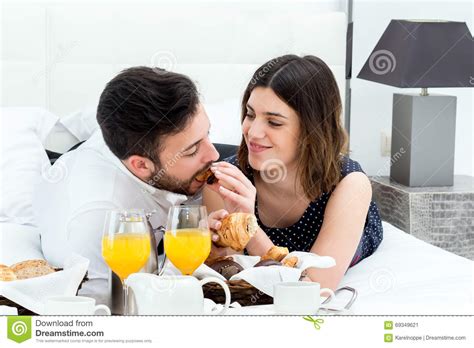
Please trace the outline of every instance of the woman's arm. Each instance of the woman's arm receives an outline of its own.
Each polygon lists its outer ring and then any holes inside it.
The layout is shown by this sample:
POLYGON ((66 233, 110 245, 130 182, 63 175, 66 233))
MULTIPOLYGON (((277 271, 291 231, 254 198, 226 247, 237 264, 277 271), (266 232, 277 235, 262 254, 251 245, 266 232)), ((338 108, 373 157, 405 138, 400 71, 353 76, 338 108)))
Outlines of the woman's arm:
POLYGON ((342 179, 331 195, 326 207, 324 215, 323 224, 316 240, 310 251, 322 256, 330 256, 334 258, 336 262, 336 266, 328 269, 318 269, 314 268, 308 269, 307 273, 310 279, 321 284, 321 287, 327 287, 335 290, 348 268, 353 258, 361 238, 372 195, 371 185, 369 180, 365 174, 360 172, 353 172, 342 179))
POLYGON ((206 206, 208 213, 210 213, 223 209, 225 209, 224 201, 223 200, 218 193, 212 190, 206 185, 202 191, 202 195, 203 205, 206 206))

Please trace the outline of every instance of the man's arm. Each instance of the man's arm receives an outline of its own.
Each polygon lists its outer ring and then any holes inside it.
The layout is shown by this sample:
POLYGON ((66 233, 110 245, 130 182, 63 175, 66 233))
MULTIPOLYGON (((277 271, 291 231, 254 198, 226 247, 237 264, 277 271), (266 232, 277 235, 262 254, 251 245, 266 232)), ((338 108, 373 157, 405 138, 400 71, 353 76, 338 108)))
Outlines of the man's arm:
POLYGON ((99 205, 95 204, 83 208, 71 217, 66 227, 67 231, 67 246, 69 251, 77 253, 90 260, 88 275, 90 279, 102 278, 107 280, 109 269, 102 256, 102 240, 106 211, 118 208, 109 204, 99 205))

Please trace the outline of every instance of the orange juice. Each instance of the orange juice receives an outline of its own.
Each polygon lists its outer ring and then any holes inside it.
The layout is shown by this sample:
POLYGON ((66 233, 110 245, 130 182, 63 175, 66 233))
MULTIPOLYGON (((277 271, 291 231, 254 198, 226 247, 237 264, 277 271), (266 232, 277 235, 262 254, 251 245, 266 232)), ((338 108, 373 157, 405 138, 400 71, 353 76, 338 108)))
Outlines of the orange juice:
POLYGON ((148 233, 121 233, 113 236, 113 238, 109 238, 109 236, 104 236, 102 242, 102 254, 104 259, 111 269, 120 277, 122 281, 127 278, 130 274, 138 272, 146 263, 150 254, 150 239, 148 233))
POLYGON ((211 238, 210 231, 206 229, 188 228, 190 229, 179 229, 165 232, 164 243, 165 252, 167 256, 176 268, 178 268, 183 274, 188 275, 192 274, 206 259, 209 256, 211 248, 211 238))

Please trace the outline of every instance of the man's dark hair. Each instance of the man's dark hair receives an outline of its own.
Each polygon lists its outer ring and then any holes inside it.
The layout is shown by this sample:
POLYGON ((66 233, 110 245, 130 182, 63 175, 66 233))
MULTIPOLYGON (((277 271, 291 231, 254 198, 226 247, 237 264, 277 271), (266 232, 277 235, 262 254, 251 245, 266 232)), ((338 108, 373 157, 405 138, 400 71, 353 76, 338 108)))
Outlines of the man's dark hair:
POLYGON ((97 111, 97 120, 100 126, 105 142, 109 148, 121 161, 132 155, 139 155, 155 160, 159 158, 156 150, 160 147, 163 136, 175 134, 183 130, 196 113, 199 97, 195 84, 186 76, 156 68, 144 67, 140 66, 124 70, 107 84, 101 95, 97 111))

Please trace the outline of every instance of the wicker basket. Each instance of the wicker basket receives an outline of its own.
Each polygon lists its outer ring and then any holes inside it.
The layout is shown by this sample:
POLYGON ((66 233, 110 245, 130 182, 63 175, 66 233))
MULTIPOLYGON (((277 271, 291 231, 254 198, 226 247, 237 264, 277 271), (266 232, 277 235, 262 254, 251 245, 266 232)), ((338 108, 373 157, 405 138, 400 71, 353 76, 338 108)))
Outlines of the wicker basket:
MULTIPOLYGON (((9 299, 2 296, 0 296, 0 305, 4 305, 12 307, 16 307, 18 311, 18 315, 37 315, 37 313, 35 313, 10 300, 9 299)), ((87 271, 84 277, 77 290, 77 292, 81 289, 82 285, 88 280, 88 274, 87 271)), ((62 270, 62 268, 55 268, 56 272, 62 270)))
MULTIPOLYGON (((269 304, 273 304, 273 298, 260 291, 244 280, 235 280, 226 282, 229 287, 231 295, 231 302, 238 302, 241 306, 245 306, 269 304)), ((225 303, 225 293, 221 286, 215 283, 208 283, 203 286, 204 296, 205 297, 210 299, 217 303, 225 303)))

